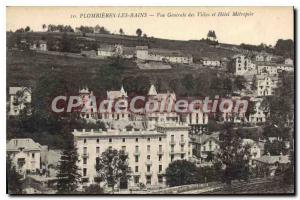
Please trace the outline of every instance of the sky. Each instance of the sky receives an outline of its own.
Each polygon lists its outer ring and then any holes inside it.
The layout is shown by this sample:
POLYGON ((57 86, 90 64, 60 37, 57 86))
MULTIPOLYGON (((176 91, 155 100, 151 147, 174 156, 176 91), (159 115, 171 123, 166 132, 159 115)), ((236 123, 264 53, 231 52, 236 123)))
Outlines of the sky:
POLYGON ((35 31, 42 31, 42 24, 59 24, 70 25, 74 28, 81 25, 88 26, 94 26, 98 24, 105 27, 112 32, 118 33, 121 27, 127 35, 135 35, 136 29, 141 28, 143 32, 150 36, 161 38, 179 40, 198 40, 206 37, 209 30, 214 30, 217 36, 218 41, 222 43, 239 44, 243 43, 252 44, 259 44, 264 43, 268 45, 274 45, 278 39, 293 39, 294 35, 294 26, 293 7, 7 7, 6 12, 6 31, 10 30, 14 31, 19 28, 29 26, 35 31), (248 14, 248 16, 243 15, 233 16, 234 12, 248 14), (95 13, 98 17, 90 17, 95 13), (133 17, 129 15, 139 13, 133 17))

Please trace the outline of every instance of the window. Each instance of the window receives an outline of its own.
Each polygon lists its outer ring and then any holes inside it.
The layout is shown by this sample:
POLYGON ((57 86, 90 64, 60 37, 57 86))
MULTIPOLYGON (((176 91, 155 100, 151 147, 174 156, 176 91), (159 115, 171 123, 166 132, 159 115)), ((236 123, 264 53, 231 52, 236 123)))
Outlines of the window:
POLYGON ((162 139, 163 138, 159 137, 159 141, 162 141, 162 139))
POLYGON ((96 142, 99 143, 99 139, 98 137, 96 142))
POLYGON ((174 152, 174 145, 171 145, 171 152, 174 152))
POLYGON ((88 140, 84 139, 84 143, 88 142, 86 141, 88 140))
POLYGON ((174 159, 174 155, 171 155, 171 163, 174 159))
POLYGON ((181 145, 181 151, 184 151, 184 145, 181 145))
POLYGON ((147 155, 147 160, 150 160, 151 159, 150 155, 147 155))
POLYGON ((163 160, 162 159, 162 155, 159 155, 159 161, 163 160))
POLYGON ((135 146, 135 152, 138 152, 139 150, 139 146, 135 146))
POLYGON ((123 138, 122 141, 125 142, 125 138, 123 138))
POLYGON ((136 138, 136 142, 138 142, 138 138, 136 138))
POLYGON ((151 185, 151 176, 146 176, 146 183, 147 185, 151 185))
POLYGON ((83 164, 87 164, 87 158, 83 158, 83 164))
POLYGON ((182 133, 181 137, 181 141, 184 141, 184 135, 182 133))
POLYGON ((35 153, 32 153, 32 158, 35 158, 35 153))
POLYGON ((126 152, 126 146, 122 146, 122 151, 126 152))
POLYGON ((87 176, 87 168, 83 168, 83 176, 87 176))
POLYGON ((135 176, 134 178, 134 182, 135 184, 139 184, 139 176, 135 176))
POLYGON ((96 147, 96 152, 97 154, 100 153, 100 147, 96 147))
POLYGON ((162 152, 162 145, 159 145, 159 152, 162 152))
POLYGON ((151 166, 149 165, 147 165, 147 172, 150 172, 151 168, 151 166))
POLYGON ((158 176, 158 183, 163 183, 163 176, 159 175, 158 176))
POLYGON ((159 172, 163 171, 162 170, 162 165, 159 165, 159 172))
POLYGON ((112 142, 112 138, 109 138, 109 142, 112 142))
POLYGON ((147 141, 150 142, 150 138, 147 138, 147 141))
POLYGON ((138 162, 139 161, 139 157, 137 156, 135 156, 135 162, 138 162))
POLYGON ((138 172, 139 170, 138 166, 135 166, 135 172, 138 172))
POLYGON ((83 154, 86 155, 87 153, 87 147, 84 147, 83 150, 83 154))
POLYGON ((147 145, 147 151, 149 154, 150 150, 150 145, 147 145))
POLYGON ((186 154, 181 154, 181 159, 184 159, 185 155, 186 154))
POLYGON ((171 141, 173 144, 174 140, 174 135, 171 135, 171 141))

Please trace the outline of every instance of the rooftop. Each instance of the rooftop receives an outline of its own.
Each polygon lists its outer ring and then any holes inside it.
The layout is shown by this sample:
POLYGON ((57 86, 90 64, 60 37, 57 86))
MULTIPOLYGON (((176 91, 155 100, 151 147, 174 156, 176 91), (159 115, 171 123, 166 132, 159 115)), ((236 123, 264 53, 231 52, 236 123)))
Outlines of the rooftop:
POLYGON ((39 151, 41 150, 41 146, 40 144, 35 142, 30 138, 25 138, 21 139, 12 139, 7 143, 6 147, 7 151, 19 151, 21 147, 23 150, 24 151, 39 151))

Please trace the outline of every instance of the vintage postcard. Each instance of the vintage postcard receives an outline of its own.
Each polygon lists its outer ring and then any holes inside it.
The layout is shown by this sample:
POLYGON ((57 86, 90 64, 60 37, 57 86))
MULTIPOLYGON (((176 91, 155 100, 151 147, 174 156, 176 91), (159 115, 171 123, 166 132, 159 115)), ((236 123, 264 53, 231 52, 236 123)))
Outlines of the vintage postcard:
POLYGON ((6 7, 6 69, 7 75, 6 86, 7 118, 6 144, 7 194, 109 194, 113 195, 130 194, 158 195, 167 194, 211 194, 257 194, 295 194, 295 122, 294 7, 6 7))

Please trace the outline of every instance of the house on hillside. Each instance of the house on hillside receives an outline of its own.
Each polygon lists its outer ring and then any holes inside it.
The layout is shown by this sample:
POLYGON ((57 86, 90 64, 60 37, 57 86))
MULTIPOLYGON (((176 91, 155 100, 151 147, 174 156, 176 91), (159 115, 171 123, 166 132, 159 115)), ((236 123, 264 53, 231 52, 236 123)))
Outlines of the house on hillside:
POLYGON ((22 174, 30 173, 34 173, 38 172, 41 168, 41 146, 40 144, 33 141, 33 140, 29 138, 26 138, 22 139, 11 139, 11 140, 7 142, 6 150, 9 157, 12 161, 13 165, 15 166, 17 171, 22 174))
POLYGON ((287 166, 288 168, 290 162, 291 162, 288 155, 271 156, 269 153, 266 155, 262 156, 259 158, 253 159, 253 165, 256 166, 258 173, 264 176, 275 176, 275 173, 278 168, 283 169, 281 170, 287 169, 287 166))
POLYGON ((261 104, 263 100, 262 98, 256 98, 253 100, 254 106, 254 110, 253 110, 254 112, 249 115, 249 122, 253 124, 262 123, 266 122, 267 115, 265 110, 261 107, 261 104))
POLYGON ((235 55, 233 58, 233 66, 235 70, 235 75, 243 76, 244 75, 248 75, 252 74, 253 75, 257 73, 256 66, 251 60, 250 58, 244 55, 235 55))
POLYGON ((23 110, 26 106, 30 106, 31 100, 31 89, 26 87, 9 87, 9 110, 8 114, 12 116, 16 116, 20 114, 21 110, 23 110))
POLYGON ((249 158, 250 165, 254 165, 254 159, 257 159, 261 157, 263 150, 263 146, 259 144, 261 143, 255 141, 251 139, 242 139, 242 145, 244 146, 248 145, 250 149, 249 148, 250 152, 250 160, 249 158))
POLYGON ((168 62, 172 63, 191 64, 193 61, 193 57, 190 55, 189 55, 177 50, 157 49, 149 49, 148 46, 137 46, 136 49, 136 55, 137 59, 144 61, 149 61, 168 62))
POLYGON ((212 58, 205 57, 201 58, 201 60, 200 60, 203 65, 206 66, 215 67, 219 68, 221 65, 221 60, 216 59, 212 58))
POLYGON ((293 65, 294 64, 293 59, 289 58, 286 58, 284 62, 285 65, 293 65))
POLYGON ((260 96, 270 96, 275 94, 275 89, 277 88, 278 82, 278 76, 270 77, 259 75, 257 77, 257 95, 260 96))

